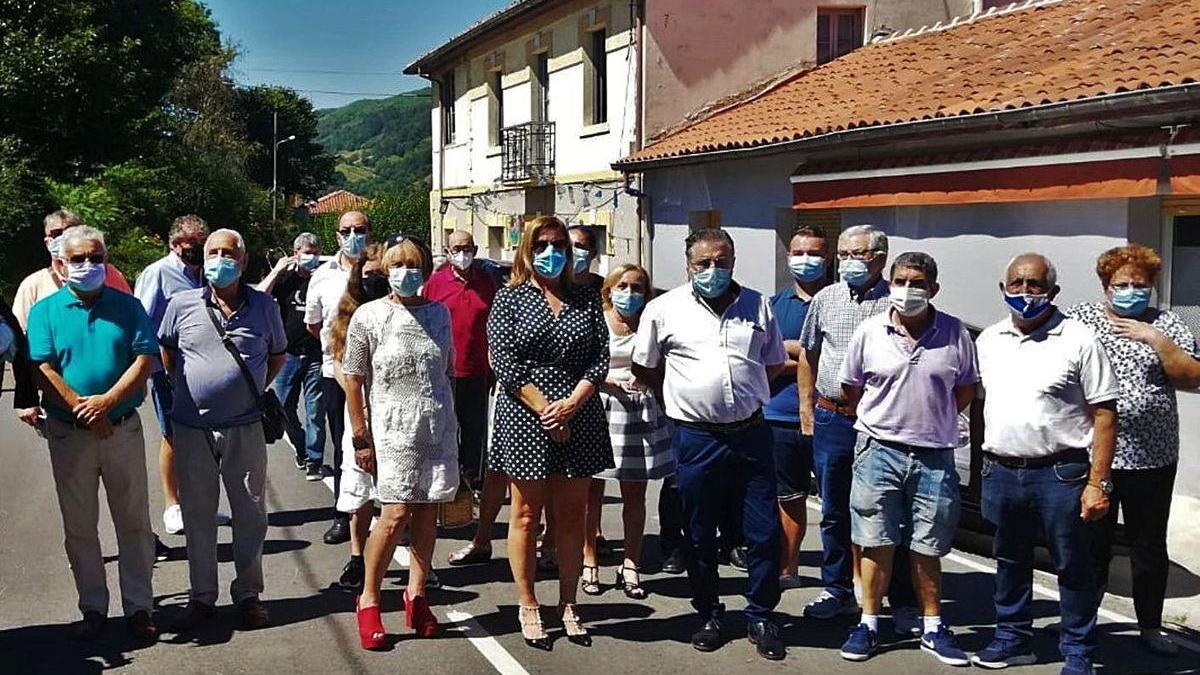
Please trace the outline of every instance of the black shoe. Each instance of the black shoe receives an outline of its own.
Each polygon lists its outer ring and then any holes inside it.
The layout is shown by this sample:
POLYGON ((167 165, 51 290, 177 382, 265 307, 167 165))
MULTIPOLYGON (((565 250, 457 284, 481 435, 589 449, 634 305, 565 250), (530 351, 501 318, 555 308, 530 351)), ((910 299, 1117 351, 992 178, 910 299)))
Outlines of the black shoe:
POLYGON ((269 615, 265 607, 257 597, 248 597, 238 603, 238 609, 241 621, 241 630, 248 631, 264 628, 269 625, 269 615))
POLYGON ((201 626, 214 616, 216 610, 212 605, 208 605, 200 602, 193 601, 188 603, 185 615, 172 625, 172 632, 177 633, 183 633, 193 631, 201 626))
POLYGON ((363 588, 365 573, 365 562, 363 557, 351 557, 351 558, 344 567, 337 584, 341 589, 352 592, 356 594, 360 594, 363 588))
POLYGON ((152 642, 157 641, 159 632, 157 627, 154 622, 149 611, 143 610, 139 610, 131 616, 127 618, 127 630, 130 636, 138 641, 145 642, 152 642))
POLYGON ((748 561, 746 547, 738 546, 730 550, 729 559, 730 565, 736 569, 743 571, 748 570, 748 561))
POLYGON ((661 568, 663 573, 674 574, 680 574, 686 572, 686 558, 681 548, 676 548, 663 562, 661 568))
POLYGON ((294 464, 297 469, 302 471, 306 470, 307 466, 307 456, 301 452, 294 455, 294 464))
POLYGON ((756 646, 757 653, 762 657, 769 660, 783 660, 786 655, 786 650, 780 637, 778 627, 770 621, 749 621, 747 628, 749 641, 756 646))
POLYGON ((696 650, 704 652, 711 652, 717 650, 725 643, 721 633, 721 627, 718 619, 710 619, 703 625, 701 629, 692 635, 691 640, 691 644, 696 650))
POLYGON ((88 641, 96 639, 102 635, 107 621, 107 616, 97 611, 89 610, 84 612, 81 620, 73 626, 73 634, 77 639, 88 641))
POLYGON ((324 534, 323 539, 324 543, 331 545, 337 545, 347 543, 350 539, 350 528, 349 519, 338 517, 333 522, 324 534))
POLYGON ((323 480, 322 464, 313 462, 306 465, 306 473, 305 477, 306 481, 313 482, 323 480))
POLYGON ((166 546, 156 534, 154 539, 155 547, 155 559, 159 562, 165 561, 170 559, 172 551, 170 547, 166 546))

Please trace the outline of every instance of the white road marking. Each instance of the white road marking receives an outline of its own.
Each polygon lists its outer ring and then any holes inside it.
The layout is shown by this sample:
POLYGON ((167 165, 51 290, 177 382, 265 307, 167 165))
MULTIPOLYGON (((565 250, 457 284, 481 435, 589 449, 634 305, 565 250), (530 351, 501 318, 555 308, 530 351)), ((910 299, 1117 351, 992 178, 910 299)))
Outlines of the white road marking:
MULTIPOLYGON (((527 670, 493 637, 482 627, 472 614, 450 606, 445 612, 446 618, 451 622, 461 625, 465 636, 470 644, 502 675, 529 675, 527 670)), ((411 560, 407 547, 397 547, 393 557, 394 561, 402 567, 408 568, 411 560)), ((334 488, 333 477, 325 477, 322 482, 332 494, 334 488)))
MULTIPOLYGON (((945 559, 973 570, 995 576, 996 571, 995 565, 982 563, 957 552, 953 552, 945 556, 945 559)), ((1097 611, 1098 615, 1112 622, 1130 625, 1136 625, 1136 619, 1124 615, 1100 606, 1097 611)), ((1060 601, 1060 595, 1057 590, 1045 585, 1035 582, 1032 587, 1033 591, 1056 601, 1060 601)), ((1177 632, 1171 634, 1171 640, 1178 645, 1195 652, 1200 653, 1200 645, 1181 636, 1177 632)), ((807 501, 807 505, 810 510, 820 513, 819 502, 807 501)), ((1040 570, 1034 569, 1035 576, 1051 576, 1040 570)))

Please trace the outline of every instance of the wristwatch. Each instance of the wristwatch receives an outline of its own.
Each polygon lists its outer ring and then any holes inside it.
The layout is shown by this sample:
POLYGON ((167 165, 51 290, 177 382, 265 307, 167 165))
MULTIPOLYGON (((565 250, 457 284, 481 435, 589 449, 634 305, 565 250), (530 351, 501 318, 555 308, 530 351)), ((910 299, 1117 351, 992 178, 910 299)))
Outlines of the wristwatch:
POLYGON ((1103 479, 1099 481, 1095 481, 1089 480, 1088 484, 1094 487, 1096 487, 1102 490, 1106 496, 1110 496, 1114 490, 1114 485, 1110 479, 1103 479))

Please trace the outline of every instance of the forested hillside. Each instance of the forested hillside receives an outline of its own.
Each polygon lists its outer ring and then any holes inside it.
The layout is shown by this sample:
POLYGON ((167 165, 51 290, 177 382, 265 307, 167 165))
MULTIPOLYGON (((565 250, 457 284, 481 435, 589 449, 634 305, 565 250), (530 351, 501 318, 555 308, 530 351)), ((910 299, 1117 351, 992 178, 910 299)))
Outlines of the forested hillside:
POLYGON ((318 110, 318 140, 328 153, 338 157, 336 171, 345 188, 357 193, 372 196, 417 185, 428 190, 431 165, 430 90, 426 88, 383 99, 358 101, 339 108, 318 110))

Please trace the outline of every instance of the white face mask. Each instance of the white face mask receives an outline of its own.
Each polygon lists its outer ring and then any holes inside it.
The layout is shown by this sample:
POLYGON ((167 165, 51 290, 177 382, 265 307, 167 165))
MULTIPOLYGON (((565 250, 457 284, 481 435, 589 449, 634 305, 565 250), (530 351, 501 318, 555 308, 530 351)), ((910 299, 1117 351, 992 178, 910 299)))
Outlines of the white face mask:
POLYGON ((449 259, 451 264, 457 269, 461 271, 467 270, 473 263, 475 254, 473 252, 465 251, 462 251, 451 254, 449 259))
POLYGON ((928 307, 929 299, 929 292, 923 288, 891 286, 890 291, 891 306, 902 316, 909 317, 919 315, 928 307))

